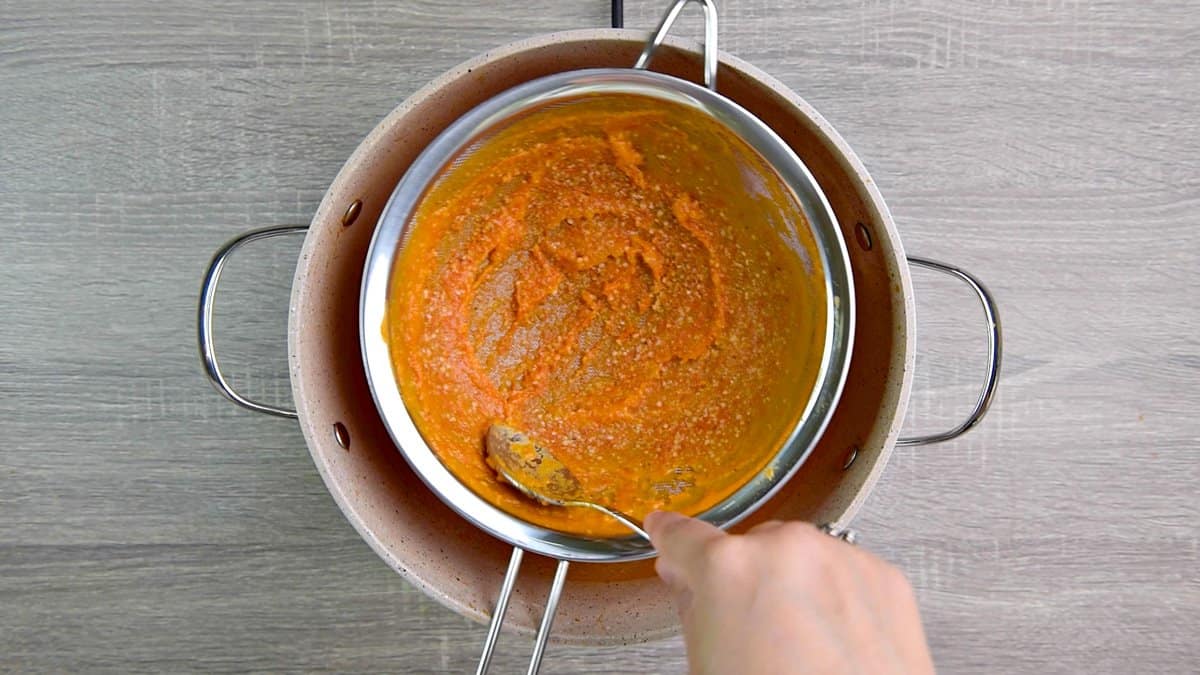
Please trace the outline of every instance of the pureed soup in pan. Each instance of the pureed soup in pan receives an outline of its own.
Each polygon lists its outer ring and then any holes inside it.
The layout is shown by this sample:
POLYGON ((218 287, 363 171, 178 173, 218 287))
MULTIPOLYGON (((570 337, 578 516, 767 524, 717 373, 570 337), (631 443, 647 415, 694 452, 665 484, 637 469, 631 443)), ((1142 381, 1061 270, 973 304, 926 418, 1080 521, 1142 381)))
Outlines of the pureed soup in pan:
POLYGON ((384 331, 404 401, 425 441, 453 473, 480 496, 513 515, 543 526, 577 534, 624 535, 626 529, 592 510, 538 505, 504 483, 485 462, 484 438, 490 424, 503 423, 523 431, 559 459, 576 477, 589 498, 639 518, 658 508, 695 514, 721 501, 764 468, 797 425, 818 376, 825 339, 826 312, 823 268, 803 214, 786 187, 751 148, 708 115, 685 105, 631 94, 597 94, 523 115, 458 160, 422 198, 393 268, 384 331))

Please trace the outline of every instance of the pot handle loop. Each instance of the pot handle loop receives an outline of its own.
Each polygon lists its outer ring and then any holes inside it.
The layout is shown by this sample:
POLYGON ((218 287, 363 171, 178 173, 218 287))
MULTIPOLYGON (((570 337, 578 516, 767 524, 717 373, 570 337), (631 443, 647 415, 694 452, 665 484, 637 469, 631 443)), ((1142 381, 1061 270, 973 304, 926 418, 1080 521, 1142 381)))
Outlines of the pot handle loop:
MULTIPOLYGON (((488 672, 493 652, 499 636, 509 602, 522 562, 524 550, 519 547, 514 547, 489 626, 483 650, 477 665, 476 675, 484 675, 488 672)), ((569 562, 561 559, 557 565, 555 574, 535 641, 534 650, 527 670, 528 675, 537 675, 539 670, 568 572, 569 562)))
POLYGON ((296 411, 254 401, 235 391, 221 371, 213 339, 213 309, 216 292, 225 263, 232 253, 242 246, 251 242, 283 235, 304 233, 308 226, 304 225, 266 227, 248 231, 230 240, 215 253, 205 273, 202 283, 198 313, 198 339, 200 352, 207 376, 219 392, 235 403, 248 409, 280 417, 296 419, 298 415, 296 411))
POLYGON ((993 400, 997 387, 1002 358, 1002 336, 1000 319, 994 298, 979 279, 959 268, 933 260, 915 257, 908 257, 909 264, 941 272, 954 277, 966 283, 976 295, 982 306, 988 331, 988 364, 984 383, 973 409, 966 419, 955 427, 942 433, 897 439, 896 446, 920 446, 952 440, 964 434, 978 424, 986 414, 993 400))
POLYGON ((716 80, 718 64, 717 38, 718 30, 718 13, 714 0, 676 0, 664 15, 652 37, 646 44, 634 66, 635 69, 647 69, 656 50, 660 47, 685 5, 693 1, 702 5, 704 14, 704 42, 703 46, 704 84, 708 89, 716 91, 716 80))

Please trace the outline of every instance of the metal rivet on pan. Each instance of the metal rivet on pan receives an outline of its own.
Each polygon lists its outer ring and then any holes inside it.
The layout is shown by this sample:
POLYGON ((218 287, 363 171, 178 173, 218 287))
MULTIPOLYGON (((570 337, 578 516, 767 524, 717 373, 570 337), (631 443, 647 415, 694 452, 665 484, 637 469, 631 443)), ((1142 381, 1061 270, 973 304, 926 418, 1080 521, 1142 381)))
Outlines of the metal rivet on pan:
POLYGON ((345 212, 342 218, 342 224, 344 227, 348 227, 354 223, 360 214, 362 205, 362 201, 357 199, 353 202, 352 202, 345 212))
POLYGON ((859 244, 863 249, 868 251, 873 248, 873 243, 871 233, 867 226, 863 222, 858 222, 855 228, 856 234, 856 238, 859 244))
POLYGON ((860 449, 857 445, 854 445, 847 454, 843 464, 843 470, 848 470, 856 460, 860 449))
POLYGON ((333 426, 335 442, 344 449, 349 450, 350 446, 350 436, 347 429, 344 424, 340 422, 336 422, 333 426))

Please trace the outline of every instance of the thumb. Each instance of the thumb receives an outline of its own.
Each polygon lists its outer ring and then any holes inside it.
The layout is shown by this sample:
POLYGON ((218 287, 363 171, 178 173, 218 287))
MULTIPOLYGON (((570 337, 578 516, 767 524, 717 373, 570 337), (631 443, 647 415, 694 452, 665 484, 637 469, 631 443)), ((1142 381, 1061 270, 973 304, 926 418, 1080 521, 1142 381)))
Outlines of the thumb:
POLYGON ((672 512, 655 511, 646 517, 644 525, 659 556, 656 565, 656 571, 665 583, 678 593, 688 589, 701 582, 704 559, 704 548, 711 540, 728 536, 723 531, 709 523, 672 512))

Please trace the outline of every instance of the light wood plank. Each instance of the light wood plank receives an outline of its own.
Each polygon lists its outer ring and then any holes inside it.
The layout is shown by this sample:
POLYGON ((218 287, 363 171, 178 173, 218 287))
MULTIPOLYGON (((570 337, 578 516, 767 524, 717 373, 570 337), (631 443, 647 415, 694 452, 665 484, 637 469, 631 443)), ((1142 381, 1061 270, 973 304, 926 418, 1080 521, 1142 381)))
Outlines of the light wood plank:
MULTIPOLYGON (((405 96, 450 66, 503 42, 544 32, 604 25, 605 2, 156 2, 125 0, 96 4, 10 0, 0 7, 0 418, 7 441, 0 450, 0 670, 462 672, 472 667, 484 631, 443 609, 393 575, 355 535, 323 488, 294 425, 237 411, 217 396, 201 377, 194 344, 195 294, 206 258, 224 239, 250 226, 308 221, 327 184, 365 133, 405 96)), ((1195 214, 1200 204, 1200 14, 1194 2, 1070 0, 951 2, 729 0, 722 4, 722 47, 773 73, 820 109, 865 160, 889 202, 910 252, 960 263, 986 280, 1001 301, 1008 347, 1004 385, 991 418, 965 440, 936 448, 900 449, 858 523, 867 545, 903 565, 915 583, 942 672, 1192 672, 1200 661, 1200 416, 1200 231, 1195 214)), ((286 399, 283 340, 288 288, 297 242, 277 241, 233 263, 218 318, 237 382, 258 397, 286 399)), ((953 422, 972 397, 982 352, 971 300, 950 282, 918 272, 921 347, 910 426, 926 430, 953 422)), ((620 648, 550 648, 546 672, 683 672, 682 644, 674 641, 620 648)), ((512 637, 502 643, 495 672, 520 671, 530 646, 512 637)), ((664 2, 627 2, 629 26, 651 27, 664 2)), ((699 20, 688 12, 680 32, 699 36, 699 20)))

